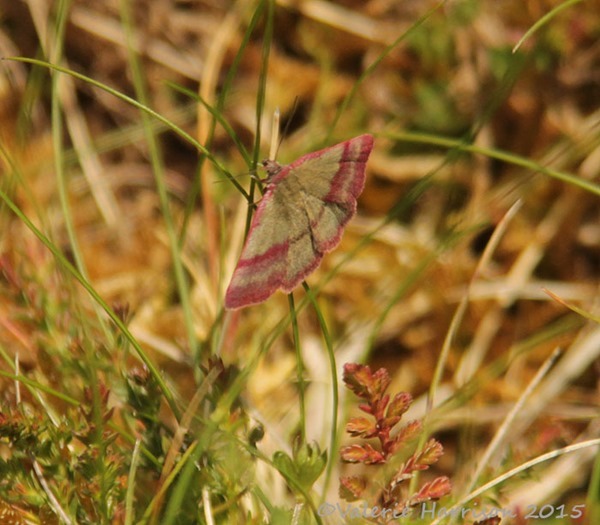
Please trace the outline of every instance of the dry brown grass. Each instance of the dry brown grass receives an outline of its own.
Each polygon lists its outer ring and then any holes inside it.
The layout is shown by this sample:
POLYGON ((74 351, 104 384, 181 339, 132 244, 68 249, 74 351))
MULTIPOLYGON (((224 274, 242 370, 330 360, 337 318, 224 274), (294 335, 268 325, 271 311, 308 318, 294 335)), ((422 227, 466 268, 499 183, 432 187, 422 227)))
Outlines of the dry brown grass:
MULTIPOLYGON (((261 157, 267 154, 271 113, 278 106, 290 127, 279 151, 282 162, 366 131, 377 136, 364 193, 340 246, 307 281, 318 296, 340 375, 344 362, 363 362, 390 370, 393 392, 408 391, 415 399, 409 418, 422 418, 446 451, 435 469, 453 481, 452 503, 499 474, 542 454, 597 437, 599 328, 597 308, 600 259, 600 98, 600 12, 592 1, 574 4, 551 18, 513 53, 519 38, 554 7, 557 2, 447 2, 435 9, 435 2, 280 0, 275 8, 274 33, 266 75, 266 101, 260 124, 255 121, 267 24, 263 18, 246 44, 230 86, 226 82, 258 2, 131 1, 133 49, 141 64, 150 107, 196 138, 246 188, 248 168, 233 140, 204 107, 172 88, 171 82, 197 93, 214 108, 226 85, 225 101, 219 112, 249 151, 261 126, 261 157), (478 461, 505 421, 497 448, 480 471, 478 461), (535 377, 536 385, 513 419, 504 420, 535 377), (563 353, 551 371, 535 376, 558 347, 563 353), (357 91, 339 115, 345 95, 357 91)), ((180 412, 163 401, 154 430, 178 459, 198 443, 209 420, 234 441, 259 421, 266 431, 257 448, 266 457, 290 449, 298 434, 328 449, 331 421, 331 375, 319 319, 310 305, 297 313, 305 377, 304 419, 299 412, 297 364, 286 296, 278 293, 262 305, 227 314, 222 310, 223 294, 242 246, 248 207, 230 182, 191 144, 153 120, 156 145, 145 136, 139 109, 85 82, 62 74, 52 92, 49 69, 4 59, 0 76, 0 140, 2 157, 0 187, 88 279, 100 296, 117 311, 164 379, 180 412), (170 237, 151 159, 158 151, 187 285, 187 305, 176 285, 170 237), (53 91, 65 125, 58 134, 51 108, 53 91), (65 176, 68 207, 60 198, 60 170, 65 176), (217 374, 216 356, 222 359, 229 375, 217 374)), ((115 433, 120 455, 132 454, 133 441, 152 426, 143 418, 133 425, 124 377, 147 381, 138 358, 88 294, 31 232, 23 220, 1 206, 0 351, 5 360, 0 385, 4 429, 22 413, 56 423, 74 408, 44 390, 55 389, 95 414, 70 419, 86 439, 74 438, 68 452, 82 458, 98 426, 115 433), (15 372, 35 383, 15 381, 15 372)), ((75 1, 70 4, 60 63, 136 99, 125 25, 116 0, 75 1)), ((511 480, 485 494, 500 507, 587 504, 589 513, 599 501, 587 495, 596 449, 590 447, 541 464, 530 480, 511 480)), ((57 2, 0 0, 0 55, 56 60, 60 42, 54 37, 57 2)), ((250 486, 259 486, 270 503, 290 510, 295 504, 284 479, 261 459, 242 463, 253 470, 253 479, 234 488, 201 476, 222 523, 267 515, 250 486), (239 489, 238 515, 223 502, 239 489)), ((35 487, 8 477, 16 445, 5 429, 0 442, 5 482, 0 484, 0 499, 21 518, 61 513, 74 500, 58 474, 45 490, 38 472, 35 487)), ((77 495, 80 522, 124 522, 128 466, 113 480, 122 490, 113 504, 87 486, 95 505, 77 495)), ((136 478, 136 523, 174 467, 168 462, 136 478)), ((316 481, 315 500, 337 501, 337 477, 346 471, 336 450, 327 450, 333 471, 329 485, 316 481)), ((213 462, 234 477, 236 452, 222 452, 213 462)), ((354 412, 354 401, 341 389, 341 424, 354 412)), ((150 514, 157 521, 170 500, 166 496, 150 514)), ((205 514, 210 498, 197 503, 205 514)), ((294 293, 297 306, 305 294, 294 293)))

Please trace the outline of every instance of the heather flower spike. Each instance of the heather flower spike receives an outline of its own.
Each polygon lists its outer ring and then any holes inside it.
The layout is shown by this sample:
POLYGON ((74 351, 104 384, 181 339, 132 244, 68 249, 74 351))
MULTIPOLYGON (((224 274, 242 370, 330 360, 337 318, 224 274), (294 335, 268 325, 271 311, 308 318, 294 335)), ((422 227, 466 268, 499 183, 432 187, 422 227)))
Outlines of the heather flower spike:
POLYGON ((365 134, 325 149, 305 155, 288 165, 282 166, 272 160, 263 161, 263 165, 267 171, 267 188, 255 212, 243 250, 225 296, 225 308, 238 309, 263 302, 279 288, 288 294, 307 277, 320 263, 324 254, 332 250, 339 244, 345 226, 356 212, 357 198, 364 188, 366 163, 373 146, 373 136, 365 134))
MULTIPOLYGON (((379 450, 368 443, 356 443, 342 447, 340 451, 342 460, 348 463, 360 463, 370 467, 387 464, 387 469, 381 471, 384 477, 372 481, 365 476, 344 476, 340 478, 340 497, 349 502, 361 499, 375 501, 377 507, 400 513, 423 502, 440 499, 451 491, 451 485, 448 477, 442 476, 424 484, 418 492, 409 497, 407 482, 413 478, 416 472, 426 470, 438 461, 443 453, 442 445, 434 439, 430 439, 422 448, 408 457, 404 463, 396 467, 393 475, 389 477, 392 472, 389 468, 395 455, 417 437, 423 427, 419 421, 411 421, 398 428, 397 426, 412 403, 410 394, 403 392, 396 394, 390 402, 390 395, 386 393, 391 381, 389 374, 383 367, 374 372, 366 365, 347 363, 344 367, 344 383, 355 395, 366 402, 358 407, 373 418, 358 417, 350 418, 345 430, 352 436, 366 439, 377 438, 379 442, 379 450)), ((383 523, 388 521, 384 519, 376 521, 383 523)))

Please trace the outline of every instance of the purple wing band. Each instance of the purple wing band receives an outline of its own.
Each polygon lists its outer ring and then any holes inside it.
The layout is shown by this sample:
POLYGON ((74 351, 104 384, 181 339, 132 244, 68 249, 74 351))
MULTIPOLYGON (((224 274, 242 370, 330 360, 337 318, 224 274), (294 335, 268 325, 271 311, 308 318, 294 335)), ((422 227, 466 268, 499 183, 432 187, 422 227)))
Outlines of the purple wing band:
POLYGON ((352 203, 356 208, 356 198, 360 195, 364 188, 365 182, 365 170, 367 161, 373 146, 373 137, 370 135, 363 135, 351 141, 344 142, 344 153, 340 162, 340 168, 332 180, 331 189, 324 201, 352 203), (348 199, 348 192, 354 198, 348 199), (357 146, 354 145, 354 140, 358 142, 357 146))
POLYGON ((238 262, 230 285, 227 290, 225 298, 225 306, 229 309, 234 309, 262 302, 281 286, 284 278, 284 270, 285 266, 281 264, 286 258, 289 242, 271 246, 265 253, 249 258, 241 258, 238 262), (235 283, 245 283, 240 285, 235 283))

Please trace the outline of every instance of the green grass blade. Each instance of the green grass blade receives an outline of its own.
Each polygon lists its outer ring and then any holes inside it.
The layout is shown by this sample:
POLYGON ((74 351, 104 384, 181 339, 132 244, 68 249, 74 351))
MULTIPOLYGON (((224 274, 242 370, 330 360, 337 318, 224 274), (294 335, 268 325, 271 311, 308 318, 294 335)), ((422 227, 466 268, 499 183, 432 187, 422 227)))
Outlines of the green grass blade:
POLYGON ((248 194, 244 189, 218 160, 201 144, 189 134, 169 120, 149 107, 128 96, 123 94, 107 85, 87 76, 66 68, 40 60, 23 57, 7 57, 2 59, 38 65, 66 74, 83 81, 108 93, 155 118, 171 130, 190 143, 209 159, 218 170, 248 199, 248 194))
MULTIPOLYGON (((151 161, 152 168, 157 188, 162 213, 168 238, 176 285, 182 309, 188 344, 191 354, 198 360, 198 347, 196 339, 188 282, 184 271, 181 252, 166 185, 164 164, 161 151, 151 127, 150 116, 142 111, 142 118, 151 161)), ((120 5, 121 19, 125 30, 129 63, 132 71, 133 81, 137 97, 147 106, 149 101, 148 91, 140 62, 133 46, 132 22, 128 0, 121 0, 120 5)))
POLYGON ((541 173, 594 194, 600 196, 600 185, 594 183, 565 172, 549 168, 534 161, 509 152, 467 144, 459 140, 419 133, 405 132, 396 132, 389 135, 393 139, 407 142, 439 146, 451 149, 482 155, 530 170, 535 173, 541 173))

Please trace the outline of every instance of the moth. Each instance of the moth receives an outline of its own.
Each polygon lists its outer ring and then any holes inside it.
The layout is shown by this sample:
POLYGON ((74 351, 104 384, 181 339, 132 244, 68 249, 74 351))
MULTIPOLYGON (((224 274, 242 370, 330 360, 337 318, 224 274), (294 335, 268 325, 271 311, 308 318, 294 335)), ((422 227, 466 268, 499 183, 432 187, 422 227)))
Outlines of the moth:
POLYGON ((272 160, 262 161, 267 173, 267 188, 257 207, 240 257, 225 295, 225 308, 231 310, 245 307, 263 302, 279 288, 288 294, 317 268, 325 254, 335 248, 340 242, 345 226, 356 212, 357 199, 364 187, 366 163, 373 147, 373 137, 367 133, 333 146, 304 155, 290 164, 283 166, 272 160))

